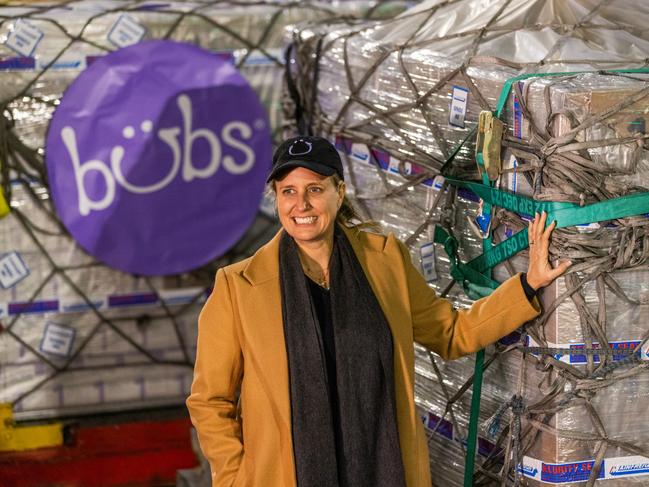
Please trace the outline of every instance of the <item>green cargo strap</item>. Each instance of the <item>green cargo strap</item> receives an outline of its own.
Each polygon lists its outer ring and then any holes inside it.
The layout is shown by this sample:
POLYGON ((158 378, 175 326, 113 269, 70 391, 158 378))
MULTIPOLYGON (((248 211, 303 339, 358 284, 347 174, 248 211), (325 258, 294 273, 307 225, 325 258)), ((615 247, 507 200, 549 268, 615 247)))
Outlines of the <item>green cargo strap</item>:
MULTIPOLYGON (((536 212, 546 211, 548 215, 548 224, 554 220, 559 228, 611 220, 640 215, 649 214, 649 192, 637 193, 623 196, 582 206, 572 203, 536 201, 530 198, 494 188, 486 187, 482 184, 446 178, 449 183, 469 190, 481 198, 485 203, 507 209, 516 213, 532 216, 536 212)), ((467 263, 467 266, 481 273, 508 259, 528 246, 528 230, 524 229, 508 239, 487 250, 480 256, 467 263)))
POLYGON ((481 184, 476 182, 465 181, 447 177, 445 180, 454 186, 463 188, 469 190, 486 202, 492 205, 507 209, 516 213, 533 216, 535 212, 545 211, 549 213, 562 209, 579 207, 580 206, 572 203, 559 202, 537 201, 527 197, 481 184))
MULTIPOLYGON (((474 377, 472 393, 470 417, 467 441, 467 450, 464 475, 464 487, 471 487, 473 483, 473 477, 477 444, 479 413, 480 412, 481 392, 483 377, 485 350, 483 348, 477 352, 474 370, 474 377)), ((484 166, 483 153, 476 153, 476 161, 479 166, 483 166, 482 177, 484 187, 491 187, 489 176, 484 166)), ((483 253, 488 251, 492 248, 491 225, 487 237, 483 239, 483 253)), ((489 214, 491 218, 491 204, 484 201, 482 210, 484 214, 489 214)), ((485 289, 486 293, 482 295, 485 296, 491 294, 495 288, 485 289)))
POLYGON ((483 273, 488 270, 510 258, 529 246, 527 228, 518 232, 511 237, 490 249, 486 250, 483 254, 467 263, 466 266, 480 273, 483 273))
POLYGON ((545 211, 557 221, 557 226, 562 228, 572 226, 635 216, 649 213, 649 192, 634 193, 582 206, 574 203, 560 202, 536 201, 531 198, 495 188, 487 188, 479 183, 463 181, 450 178, 446 178, 447 182, 456 186, 468 189, 487 203, 521 214, 532 216, 537 212, 545 211))
POLYGON ((489 278, 480 272, 461 262, 457 254, 458 246, 458 241, 441 227, 435 226, 434 242, 443 245, 445 251, 449 258, 451 268, 450 273, 452 278, 461 285, 469 298, 476 300, 488 294, 499 286, 498 282, 489 278))

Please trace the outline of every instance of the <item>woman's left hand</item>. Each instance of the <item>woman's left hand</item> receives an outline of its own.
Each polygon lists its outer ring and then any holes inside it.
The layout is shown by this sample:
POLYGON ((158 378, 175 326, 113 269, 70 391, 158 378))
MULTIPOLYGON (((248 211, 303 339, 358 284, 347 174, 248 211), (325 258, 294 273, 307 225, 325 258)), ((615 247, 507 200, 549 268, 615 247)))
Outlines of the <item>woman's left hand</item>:
POLYGON ((567 270, 572 265, 572 261, 564 261, 558 262, 554 268, 549 260, 549 252, 550 236, 556 225, 555 220, 546 228, 547 215, 544 211, 541 215, 536 212, 534 220, 528 225, 529 249, 529 261, 527 274, 526 276, 527 282, 533 289, 537 290, 548 285, 567 270))

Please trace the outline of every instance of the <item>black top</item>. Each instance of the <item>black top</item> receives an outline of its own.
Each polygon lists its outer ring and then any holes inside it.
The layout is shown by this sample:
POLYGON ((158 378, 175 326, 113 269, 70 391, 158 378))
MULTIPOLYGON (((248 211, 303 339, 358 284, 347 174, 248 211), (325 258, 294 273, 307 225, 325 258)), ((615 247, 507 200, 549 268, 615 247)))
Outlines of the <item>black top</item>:
POLYGON ((330 290, 320 286, 307 276, 307 280, 318 323, 320 327, 326 365, 327 375, 327 382, 330 395, 330 399, 333 411, 337 409, 337 404, 336 393, 336 369, 335 346, 333 323, 331 315, 331 309, 330 290))
POLYGON ((525 294, 529 301, 532 302, 533 298, 537 295, 537 291, 532 288, 527 281, 526 274, 527 273, 522 273, 520 276, 522 286, 525 294))
MULTIPOLYGON (((336 379, 337 379, 336 364, 335 343, 333 321, 331 311, 331 298, 329 290, 319 285, 311 279, 305 274, 314 308, 321 335, 326 368, 326 377, 329 396, 330 408, 332 415, 334 437, 337 457, 343 452, 343 444, 342 425, 340 419, 340 409, 336 379)), ((343 462, 338 458, 337 465, 339 470, 342 468, 343 462)), ((339 481, 342 485, 342 476, 339 471, 339 481)))

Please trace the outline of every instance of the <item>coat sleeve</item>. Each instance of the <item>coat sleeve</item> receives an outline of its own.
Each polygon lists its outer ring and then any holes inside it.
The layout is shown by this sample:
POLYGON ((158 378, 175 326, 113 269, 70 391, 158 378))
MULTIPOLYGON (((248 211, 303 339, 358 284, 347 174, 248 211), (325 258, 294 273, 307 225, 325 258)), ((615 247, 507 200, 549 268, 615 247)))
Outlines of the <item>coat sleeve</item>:
POLYGON ((206 302, 199 316, 197 351, 191 393, 187 400, 187 406, 193 423, 197 431, 201 448, 210 464, 212 473, 212 484, 216 486, 230 486, 234 481, 240 466, 243 452, 241 423, 237 415, 237 394, 243 375, 243 358, 237 331, 237 320, 227 276, 223 269, 218 270, 213 291, 206 302))
POLYGON ((403 243, 398 241, 404 263, 411 311, 414 340, 438 354, 445 359, 453 359, 476 352, 513 331, 524 323, 536 317, 540 311, 540 306, 536 297, 531 303, 525 294, 518 274, 505 281, 489 296, 476 301, 468 310, 456 310, 448 300, 437 297, 435 291, 431 289, 412 263, 409 252, 403 243))

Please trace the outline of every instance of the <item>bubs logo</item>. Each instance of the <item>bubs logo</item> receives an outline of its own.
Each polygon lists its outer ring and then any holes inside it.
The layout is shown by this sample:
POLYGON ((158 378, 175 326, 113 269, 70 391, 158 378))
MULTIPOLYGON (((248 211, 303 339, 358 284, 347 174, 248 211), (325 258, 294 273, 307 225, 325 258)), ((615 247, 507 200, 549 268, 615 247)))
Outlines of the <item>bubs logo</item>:
POLYGON ((96 61, 68 88, 50 124, 46 147, 46 162, 53 201, 61 219, 74 238, 93 256, 115 268, 142 275, 169 275, 193 269, 224 253, 243 235, 256 215, 271 161, 271 138, 266 111, 250 86, 230 62, 192 45, 168 41, 148 41, 116 51, 96 61))

